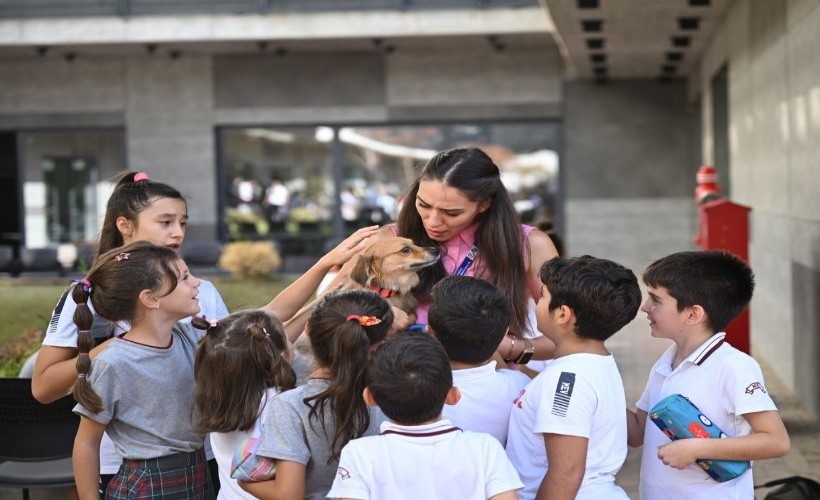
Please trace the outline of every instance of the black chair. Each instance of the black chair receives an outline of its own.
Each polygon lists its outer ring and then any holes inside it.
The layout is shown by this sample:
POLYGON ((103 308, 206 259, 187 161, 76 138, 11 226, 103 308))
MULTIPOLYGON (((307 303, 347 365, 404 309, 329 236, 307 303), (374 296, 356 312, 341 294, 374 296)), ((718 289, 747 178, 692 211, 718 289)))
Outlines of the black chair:
POLYGON ((42 488, 66 488, 75 484, 71 460, 74 439, 79 423, 79 417, 71 412, 76 403, 70 395, 50 404, 44 405, 35 400, 31 393, 31 379, 0 378, 0 487, 22 489, 24 500, 29 500, 29 489, 42 488))

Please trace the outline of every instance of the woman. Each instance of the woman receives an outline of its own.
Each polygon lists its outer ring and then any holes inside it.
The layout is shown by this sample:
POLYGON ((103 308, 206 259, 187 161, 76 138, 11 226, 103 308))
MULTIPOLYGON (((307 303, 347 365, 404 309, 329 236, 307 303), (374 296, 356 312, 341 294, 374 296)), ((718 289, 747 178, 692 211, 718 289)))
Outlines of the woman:
POLYGON ((520 224, 511 197, 501 181, 499 169, 484 152, 476 148, 459 148, 441 152, 429 160, 407 192, 396 224, 381 229, 379 236, 401 235, 422 246, 439 246, 443 256, 437 264, 420 271, 421 284, 414 290, 421 304, 416 312, 418 323, 426 324, 430 289, 438 281, 448 275, 460 274, 482 278, 496 285, 510 300, 512 316, 510 335, 500 344, 498 353, 505 360, 524 364, 531 358, 550 359, 555 346, 546 338, 535 333, 534 322, 528 321, 528 302, 531 297, 536 303, 542 290, 538 273, 543 263, 557 255, 554 245, 546 234, 530 226, 520 224))

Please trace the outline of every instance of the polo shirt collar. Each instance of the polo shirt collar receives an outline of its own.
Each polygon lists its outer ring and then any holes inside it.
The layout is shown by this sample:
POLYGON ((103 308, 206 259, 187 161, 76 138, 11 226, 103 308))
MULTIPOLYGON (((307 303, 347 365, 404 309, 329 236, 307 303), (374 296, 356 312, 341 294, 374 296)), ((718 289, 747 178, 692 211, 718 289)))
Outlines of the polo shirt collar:
POLYGON ((402 425, 389 421, 383 421, 380 427, 380 435, 391 434, 395 434, 408 437, 417 437, 421 438, 438 436, 461 431, 461 429, 452 425, 448 419, 443 419, 427 424, 411 426, 402 425))
POLYGON ((724 343, 726 334, 725 332, 719 332, 708 339, 704 342, 687 357, 681 364, 687 363, 699 366, 701 365, 724 343))

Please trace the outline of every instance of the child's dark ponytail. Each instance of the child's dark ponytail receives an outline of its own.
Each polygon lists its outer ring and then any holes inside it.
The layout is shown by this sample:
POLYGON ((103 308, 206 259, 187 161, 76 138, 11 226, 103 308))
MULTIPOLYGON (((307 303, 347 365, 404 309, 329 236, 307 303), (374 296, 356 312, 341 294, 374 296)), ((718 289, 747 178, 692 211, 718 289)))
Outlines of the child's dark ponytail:
POLYGON ((308 321, 308 336, 314 356, 319 367, 327 369, 329 377, 329 385, 326 390, 303 401, 311 407, 310 418, 317 419, 322 427, 329 428, 324 421, 324 406, 329 405, 333 421, 333 436, 328 436, 331 441, 331 453, 329 461, 337 460, 343 447, 351 440, 362 436, 370 424, 370 413, 361 395, 366 384, 366 368, 371 348, 384 340, 393 321, 392 309, 384 299, 371 292, 357 290, 330 294, 315 308, 308 321))
POLYGON ((71 296, 77 305, 73 318, 78 328, 78 338, 77 342, 78 350, 76 365, 78 376, 73 388, 73 395, 77 402, 95 414, 102 410, 102 403, 100 398, 86 378, 91 372, 91 361, 89 353, 95 344, 90 331, 93 320, 93 316, 88 306, 88 301, 91 290, 91 283, 86 278, 75 284, 71 296))

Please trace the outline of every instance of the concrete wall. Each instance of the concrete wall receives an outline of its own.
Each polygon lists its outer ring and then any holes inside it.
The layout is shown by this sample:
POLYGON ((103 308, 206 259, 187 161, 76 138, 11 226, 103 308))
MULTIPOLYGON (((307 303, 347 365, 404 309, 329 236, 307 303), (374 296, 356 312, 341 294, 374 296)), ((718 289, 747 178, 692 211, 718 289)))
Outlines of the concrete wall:
POLYGON ((754 354, 767 360, 777 373, 816 413, 820 414, 820 319, 817 312, 820 308, 820 179, 817 159, 820 155, 820 26, 820 0, 792 0, 784 2, 761 2, 742 0, 733 4, 702 60, 696 84, 703 92, 703 152, 706 162, 711 160, 711 121, 707 117, 711 97, 708 82, 720 66, 728 63, 730 168, 733 198, 738 202, 752 206, 750 259, 757 276, 757 287, 751 310, 751 340, 754 354))
POLYGON ((565 191, 568 252, 573 255, 590 254, 611 259, 640 271, 653 260, 669 253, 692 248, 691 239, 695 232, 695 210, 692 200, 697 159, 693 153, 694 138, 691 134, 694 114, 687 111, 684 84, 646 81, 617 81, 603 85, 585 82, 573 82, 566 85, 565 143, 562 170, 565 191))
POLYGON ((68 61, 57 55, 0 58, 0 130, 56 130, 96 127, 125 129, 127 168, 149 171, 152 177, 180 188, 189 197, 189 239, 214 238, 218 221, 216 127, 229 125, 362 124, 482 120, 560 119, 562 95, 562 64, 556 47, 545 32, 542 42, 517 45, 511 41, 503 52, 494 51, 490 45, 471 43, 460 46, 456 37, 440 45, 400 47, 390 55, 380 51, 290 52, 283 57, 272 54, 183 54, 175 59, 159 54, 93 54, 68 61))

